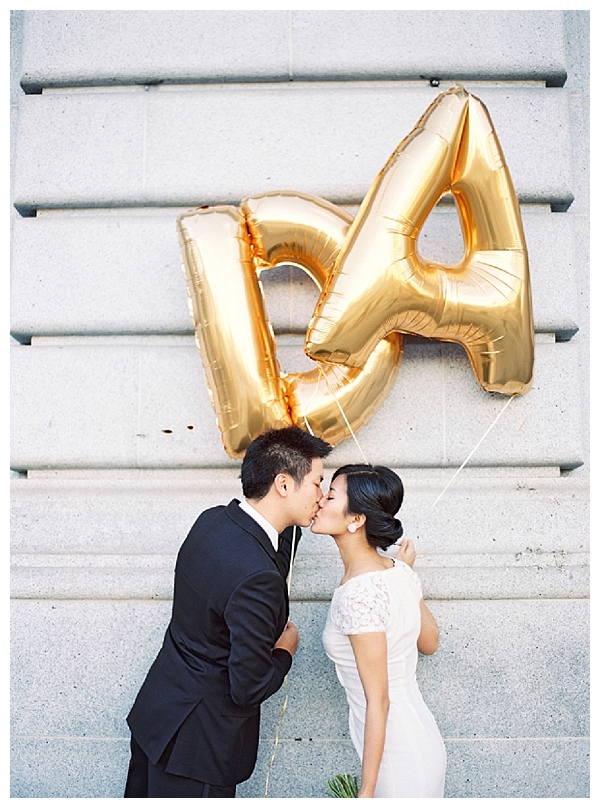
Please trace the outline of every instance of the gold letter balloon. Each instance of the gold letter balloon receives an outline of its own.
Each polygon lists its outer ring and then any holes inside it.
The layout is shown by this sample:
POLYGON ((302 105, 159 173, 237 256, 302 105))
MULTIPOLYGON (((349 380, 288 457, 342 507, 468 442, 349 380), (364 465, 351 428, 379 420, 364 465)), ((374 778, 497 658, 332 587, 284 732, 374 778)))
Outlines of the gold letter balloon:
POLYGON ((531 387, 533 367, 533 329, 527 255, 518 204, 495 132, 483 104, 459 86, 439 95, 410 135, 401 143, 371 187, 354 220, 346 211, 322 199, 289 191, 250 196, 237 207, 222 205, 195 209, 179 217, 177 225, 192 318, 210 394, 226 452, 232 458, 240 458, 253 437, 268 428, 297 424, 337 446, 370 419, 392 387, 402 358, 404 332, 459 343, 465 347, 480 385, 486 390, 505 394, 524 393, 531 387), (267 315, 259 274, 281 264, 294 264, 306 271, 322 291, 306 335, 305 352, 316 361, 312 372, 283 374, 278 364, 274 334, 267 315), (417 253, 417 238, 424 221, 440 197, 448 191, 454 195, 463 231, 466 252, 460 265, 450 266, 424 261, 417 253))
POLYGON ((232 459, 242 456, 250 440, 265 429, 296 424, 335 445, 348 437, 371 417, 392 387, 402 356, 402 335, 392 334, 380 341, 362 366, 352 368, 316 361, 314 371, 283 374, 277 361, 274 334, 267 316, 259 274, 281 263, 300 265, 321 289, 332 270, 353 217, 325 200, 300 194, 282 192, 247 198, 239 208, 224 205, 194 210, 178 217, 178 229, 191 313, 209 390, 226 452, 232 459))
POLYGON ((485 390, 508 395, 525 393, 532 387, 534 341, 528 259, 517 197, 495 132, 485 106, 460 86, 440 94, 412 131, 397 148, 367 194, 348 233, 336 265, 317 304, 306 338, 305 352, 313 358, 360 367, 383 336, 396 331, 463 344, 478 381, 485 390), (417 238, 425 220, 440 197, 450 191, 456 202, 466 250, 459 265, 450 266, 423 260, 417 252, 417 238))

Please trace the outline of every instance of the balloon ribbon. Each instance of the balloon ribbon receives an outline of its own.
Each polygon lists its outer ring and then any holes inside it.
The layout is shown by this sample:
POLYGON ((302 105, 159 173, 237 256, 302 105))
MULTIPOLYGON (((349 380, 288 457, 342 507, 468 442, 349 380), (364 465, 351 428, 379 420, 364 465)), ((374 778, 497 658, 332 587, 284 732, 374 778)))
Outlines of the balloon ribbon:
MULTIPOLYGON (((287 707, 289 695, 289 685, 288 676, 284 676, 285 696, 278 724, 275 735, 274 748, 268 764, 266 777, 264 797, 268 798, 268 793, 270 774, 278 745, 281 726, 287 707)), ((298 528, 295 524, 293 527, 292 544, 290 560, 290 566, 287 581, 288 599, 291 592, 291 586, 293 566, 294 559, 297 542, 297 534, 298 528)))
POLYGON ((510 403, 515 398, 517 394, 513 394, 506 402, 502 409, 471 451, 467 457, 453 475, 442 491, 438 496, 423 519, 427 519, 437 504, 442 498, 450 486, 471 458, 475 452, 502 416, 510 403))

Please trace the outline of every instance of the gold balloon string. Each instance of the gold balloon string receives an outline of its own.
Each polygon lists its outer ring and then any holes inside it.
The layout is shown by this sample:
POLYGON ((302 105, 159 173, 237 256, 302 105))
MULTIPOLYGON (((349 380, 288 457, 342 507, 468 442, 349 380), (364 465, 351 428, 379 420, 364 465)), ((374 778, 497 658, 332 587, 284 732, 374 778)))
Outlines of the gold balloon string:
POLYGON ((310 434, 314 436, 314 433, 307 418, 306 413, 309 408, 311 403, 315 397, 318 391, 317 385, 314 385, 312 393, 310 400, 306 402, 302 416, 307 430, 310 434))
POLYGON ((314 433, 307 418, 305 414, 304 413, 302 417, 303 417, 305 425, 310 434, 314 436, 314 433))
POLYGON ((323 378, 331 395, 332 395, 337 405, 347 427, 359 450, 363 458, 365 464, 369 464, 365 454, 362 449, 354 431, 349 422, 338 398, 335 392, 330 385, 321 363, 318 363, 319 371, 323 378))
MULTIPOLYGON (((273 752, 268 763, 265 787, 264 797, 268 798, 268 792, 271 769, 274 761, 279 741, 280 731, 283 719, 287 709, 289 694, 289 682, 287 674, 284 678, 285 691, 285 695, 278 724, 276 729, 273 752)), ((297 541, 297 535, 298 527, 294 524, 292 538, 292 544, 290 560, 290 565, 287 582, 288 598, 291 593, 292 574, 297 541)))
POLYGON ((293 279, 293 267, 290 263, 289 268, 289 323, 290 333, 294 332, 293 331, 293 322, 294 300, 293 290, 294 286, 293 279))
POLYGON ((290 566, 288 576, 287 584, 288 594, 288 599, 291 594, 291 589, 293 566, 295 553, 297 542, 297 534, 298 528, 295 524, 293 527, 292 546, 290 560, 290 566))
POLYGON ((285 696, 278 725, 276 730, 274 746, 273 752, 269 761, 267 769, 264 797, 267 798, 268 794, 269 783, 271 768, 274 761, 279 740, 279 735, 282 722, 284 716, 287 708, 289 693, 289 684, 287 674, 284 679, 285 691, 285 696))
POLYGON ((476 451, 500 419, 513 399, 515 398, 517 394, 513 394, 507 401, 504 406, 482 436, 458 469, 456 471, 436 499, 423 519, 426 520, 431 514, 434 508, 443 497, 460 472, 462 471, 476 451))

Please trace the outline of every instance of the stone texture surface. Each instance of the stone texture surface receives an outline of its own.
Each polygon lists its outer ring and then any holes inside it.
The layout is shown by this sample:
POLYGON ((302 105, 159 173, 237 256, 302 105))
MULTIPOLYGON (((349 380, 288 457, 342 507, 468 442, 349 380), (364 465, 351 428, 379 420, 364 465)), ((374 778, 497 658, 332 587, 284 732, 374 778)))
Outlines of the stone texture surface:
POLYGON ((550 799, 559 794, 564 798, 589 799, 590 747, 588 738, 544 739, 526 739, 522 741, 499 738, 494 740, 452 741, 447 745, 449 766, 446 782, 447 792, 459 794, 464 798, 476 798, 485 793, 488 798, 538 799, 550 799))
POLYGON ((50 798, 59 799, 122 798, 129 759, 130 740, 124 738, 112 739, 81 737, 30 737, 12 736, 10 749, 12 765, 11 798, 39 799, 50 798))
POLYGON ((544 11, 235 11, 224 12, 165 11, 122 11, 108 15, 100 11, 37 11, 28 13, 24 46, 22 84, 31 93, 43 87, 60 85, 203 81, 289 80, 293 79, 368 78, 418 79, 425 77, 528 79, 562 85, 566 75, 563 26, 560 12, 544 11))
MULTIPOLYGON (((83 467, 230 467, 235 463, 225 455, 203 374, 202 364, 192 338, 47 339, 12 349, 13 374, 18 383, 12 393, 12 469, 83 467)), ((396 383, 381 407, 360 431, 359 444, 365 447, 368 456, 388 465, 460 467, 498 417, 500 426, 489 433, 474 455, 475 465, 577 467, 581 462, 581 429, 577 401, 579 385, 575 344, 537 342, 534 387, 527 395, 513 399, 484 392, 476 382, 467 357, 461 346, 432 342, 407 344, 396 383)), ((303 355, 300 344, 280 346, 278 354, 284 372, 309 369, 313 364, 303 355)), ((332 463, 356 462, 357 446, 349 439, 334 449, 332 463)))
MULTIPOLYGON (((237 204, 246 195, 288 189, 323 197, 340 204, 359 204, 397 145, 414 127, 428 106, 449 83, 435 87, 405 86, 397 82, 292 82, 284 84, 224 85, 189 88, 134 88, 109 92, 58 91, 23 97, 20 103, 15 168, 15 206, 24 213, 43 208, 169 205, 237 204), (265 116, 274 123, 265 130, 265 116)), ((563 89, 532 86, 480 86, 469 84, 467 88, 487 105, 508 164, 517 194, 523 202, 545 202, 562 208, 572 201, 568 107, 568 95, 563 89)))
MULTIPOLYGON (((77 476, 73 471, 12 480, 12 552, 11 593, 13 598, 108 599, 169 599, 172 595, 172 576, 176 552, 198 514, 203 509, 241 494, 236 470, 210 470, 194 472, 154 472, 136 479, 131 472, 77 476)), ((439 599, 469 598, 474 599, 586 597, 589 586, 588 536, 580 527, 588 522, 588 488, 579 478, 559 477, 548 469, 511 469, 501 480, 487 477, 477 468, 464 470, 453 480, 448 472, 446 482, 421 469, 398 470, 406 486, 406 501, 401 513, 406 535, 415 538, 419 554, 417 565, 427 597, 439 599)), ((292 594, 295 599, 329 599, 342 574, 341 560, 332 539, 303 530, 293 574, 292 594)))
MULTIPOLYGON (((446 742, 449 765, 446 781, 447 797, 480 799, 484 798, 589 798, 585 783, 589 776, 590 745, 588 739, 528 739, 523 742, 511 739, 501 739, 469 741, 452 739, 446 742)), ((129 741, 124 739, 56 738, 17 739, 11 741, 15 795, 22 798, 121 798, 123 793, 124 779, 129 757, 129 741), (77 773, 73 768, 73 760, 77 760, 77 773)), ((350 740, 321 743, 284 738, 278 744, 275 760, 268 771, 268 764, 274 750, 274 739, 261 741, 257 766, 252 778, 238 787, 239 798, 263 798, 267 783, 266 776, 269 771, 268 793, 269 798, 305 798, 317 799, 326 797, 325 782, 334 774, 342 772, 359 773, 358 759, 350 740)))
MULTIPOLYGON (((175 226, 177 216, 184 210, 140 209, 127 213, 110 211, 80 213, 52 211, 33 218, 17 219, 13 224, 13 280, 11 288, 11 332, 26 342, 34 335, 87 334, 192 334, 193 327, 186 300, 187 296, 175 226)), ((547 207, 523 206, 523 220, 529 255, 535 328, 539 332, 550 332, 569 339, 579 326, 573 260, 574 218, 549 211, 547 207)), ((318 298, 318 288, 302 270, 292 267, 282 267, 261 273, 269 317, 276 333, 305 333, 318 298)), ((426 259, 452 264, 462 259, 463 245, 459 224, 452 205, 439 205, 431 215, 420 236, 419 247, 426 259)))
POLYGON ((398 11, 391 12, 366 11, 322 12, 316 11, 292 12, 293 71, 295 77, 316 77, 324 74, 348 78, 386 77, 489 78, 496 76, 534 79, 542 78, 549 83, 561 84, 564 60, 562 25, 558 15, 533 16, 531 12, 481 11, 398 11))
MULTIPOLYGON (((238 468, 201 470, 139 470, 31 472, 29 478, 17 477, 11 481, 12 516, 11 547, 14 553, 50 554, 55 553, 93 554, 95 550, 114 555, 156 554, 174 555, 197 515, 207 507, 241 496, 238 468)), ((495 552, 540 554, 569 551, 582 552, 589 548, 589 534, 584 528, 589 520, 589 490, 586 480, 571 474, 560 475, 558 468, 507 468, 499 470, 465 467, 457 475, 454 469, 397 468, 406 489, 401 515, 406 534, 415 537, 420 551, 428 555, 495 552)), ((329 538, 316 536, 306 529, 302 531, 301 554, 337 554, 329 538)), ((331 466, 326 467, 325 486, 331 475, 331 466)))
MULTIPOLYGON (((582 796, 586 758, 580 754, 588 731, 586 703, 588 697, 586 603, 579 601, 508 602, 434 602, 430 604, 441 628, 441 647, 434 657, 420 658, 418 676, 423 695, 437 719, 449 750, 448 796, 493 797, 552 793, 553 797, 582 796), (486 754, 499 761, 502 753, 522 760, 516 777, 509 778, 478 764, 486 754), (568 770, 574 765, 580 779, 568 778, 568 770)), ((17 601, 13 606, 13 683, 19 695, 13 710, 13 731, 18 758, 12 796, 119 796, 127 766, 125 716, 160 642, 169 614, 169 603, 107 603, 55 602, 17 601), (102 760, 113 749, 112 777, 93 777, 92 793, 81 788, 82 776, 98 751, 102 760), (57 789, 68 749, 76 776, 67 777, 57 789), (48 751, 55 758, 57 769, 51 777, 47 767, 48 751), (76 647, 61 641, 69 633, 80 637, 76 647), (35 641, 25 647, 15 640, 25 634, 35 641)), ((273 796, 322 796, 322 780, 338 771, 337 765, 358 767, 348 738, 345 697, 319 642, 328 604, 292 602, 291 615, 302 635, 302 644, 288 678, 287 707, 281 718, 285 688, 270 699, 263 709, 262 731, 263 746, 254 777, 240 790, 240 796, 263 797, 267 767, 277 730, 280 738, 270 777, 273 796), (298 779, 287 776, 292 769, 298 773, 298 779)))

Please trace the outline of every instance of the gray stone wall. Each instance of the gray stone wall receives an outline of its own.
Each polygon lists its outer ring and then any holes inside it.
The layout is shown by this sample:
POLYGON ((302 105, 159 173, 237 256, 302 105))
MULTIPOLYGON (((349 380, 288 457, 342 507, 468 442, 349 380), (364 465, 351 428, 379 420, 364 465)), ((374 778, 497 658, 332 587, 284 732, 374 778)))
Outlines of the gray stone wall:
MULTIPOLYGON (((199 510, 239 494, 238 467, 223 451, 193 335, 175 228, 177 214, 197 205, 238 202, 250 194, 285 188, 317 195, 355 211, 378 171, 437 94, 458 81, 487 104, 519 195, 530 257, 536 338, 535 384, 530 394, 512 401, 463 470, 446 486, 507 402, 480 389, 460 346, 409 338, 396 384, 389 397, 357 437, 369 460, 399 469, 407 491, 402 523, 420 551, 416 567, 441 630, 440 650, 419 662, 419 684, 447 742, 447 797, 588 797, 589 207, 589 13, 584 11, 11 11, 12 250, 11 315, 12 665, 12 797, 121 797, 128 758, 127 712, 158 647, 169 617, 174 556, 199 510)), ((269 771, 269 797, 324 797, 327 777, 360 768, 348 735, 345 698, 319 642, 328 601, 340 575, 340 563, 332 540, 305 532, 294 569, 291 614, 303 638, 288 684, 264 706, 258 767, 238 796, 263 797, 269 771)), ((302 271, 286 267, 263 274, 268 311, 277 336, 279 358, 285 371, 304 369, 303 337, 318 292, 302 271)), ((439 203, 420 236, 425 257, 452 262, 462 255, 462 241, 453 207, 439 203)), ((335 449, 328 466, 361 459, 350 440, 335 449)))

